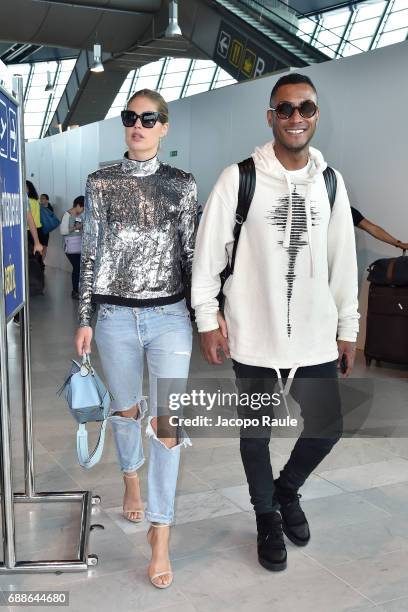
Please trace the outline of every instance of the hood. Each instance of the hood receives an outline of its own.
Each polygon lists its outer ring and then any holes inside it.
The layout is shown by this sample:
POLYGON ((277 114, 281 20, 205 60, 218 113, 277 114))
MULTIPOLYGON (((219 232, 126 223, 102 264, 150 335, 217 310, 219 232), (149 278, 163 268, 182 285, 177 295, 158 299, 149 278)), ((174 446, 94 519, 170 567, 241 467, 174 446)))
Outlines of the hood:
MULTIPOLYGON (((255 149, 253 156, 257 172, 262 172, 284 182, 287 187, 289 201, 283 242, 281 246, 289 252, 291 240, 294 210, 292 198, 292 193, 293 189, 290 172, 285 169, 276 157, 272 140, 264 145, 255 149)), ((310 275, 314 278, 314 263, 312 239, 312 223, 310 197, 311 188, 317 177, 326 169, 327 165, 320 151, 310 146, 309 151, 309 158, 310 164, 308 170, 308 175, 306 178, 297 180, 296 184, 306 185, 305 210, 307 235, 310 257, 310 275)))
MULTIPOLYGON (((273 174, 275 178, 286 180, 285 176, 288 172, 282 165, 276 157, 274 149, 274 144, 272 140, 264 145, 257 147, 252 155, 257 169, 258 170, 267 174, 273 174)), ((321 173, 326 169, 327 165, 321 152, 313 147, 309 147, 309 156, 311 163, 309 171, 309 176, 312 180, 317 175, 321 173)))

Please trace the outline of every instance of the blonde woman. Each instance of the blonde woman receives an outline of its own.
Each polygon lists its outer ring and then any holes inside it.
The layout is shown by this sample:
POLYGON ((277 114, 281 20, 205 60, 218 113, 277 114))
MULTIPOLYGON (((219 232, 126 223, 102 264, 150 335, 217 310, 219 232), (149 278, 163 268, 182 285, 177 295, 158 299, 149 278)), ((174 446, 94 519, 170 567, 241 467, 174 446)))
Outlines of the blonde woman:
POLYGON ((174 518, 174 502, 181 447, 191 443, 187 437, 180 438, 176 429, 170 427, 168 414, 163 416, 157 389, 159 379, 186 379, 188 375, 192 341, 191 324, 184 297, 182 273, 190 277, 197 216, 196 185, 193 176, 159 161, 157 155, 160 141, 168 132, 168 106, 159 93, 145 89, 133 94, 122 114, 128 150, 122 162, 95 172, 88 176, 82 249, 79 311, 80 325, 75 341, 79 355, 90 352, 92 336, 91 319, 94 304, 100 304, 95 335, 107 383, 114 397, 112 423, 119 460, 125 482, 124 515, 129 521, 140 522, 145 516, 151 524, 147 537, 153 551, 148 573, 153 586, 160 588, 170 587, 173 577, 169 557, 169 528, 174 518), (149 371, 149 414, 146 431, 149 437, 149 453, 147 507, 143 507, 139 486, 138 471, 145 461, 141 439, 141 423, 147 409, 142 393, 144 355, 149 371))

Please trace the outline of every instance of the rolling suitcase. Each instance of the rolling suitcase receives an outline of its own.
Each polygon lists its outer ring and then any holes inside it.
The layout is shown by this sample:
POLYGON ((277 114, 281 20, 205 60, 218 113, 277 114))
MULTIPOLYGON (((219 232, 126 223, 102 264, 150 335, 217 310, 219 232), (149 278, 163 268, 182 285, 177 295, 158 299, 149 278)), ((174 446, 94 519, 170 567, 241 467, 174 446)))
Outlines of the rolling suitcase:
POLYGON ((407 257, 405 249, 401 257, 378 259, 369 266, 368 271, 369 272, 367 280, 375 285, 390 286, 408 286, 408 255, 407 257))
POLYGON ((384 361, 400 364, 408 364, 408 286, 392 286, 378 285, 371 283, 369 291, 367 317, 366 339, 364 353, 368 366, 374 358, 377 362, 384 361))

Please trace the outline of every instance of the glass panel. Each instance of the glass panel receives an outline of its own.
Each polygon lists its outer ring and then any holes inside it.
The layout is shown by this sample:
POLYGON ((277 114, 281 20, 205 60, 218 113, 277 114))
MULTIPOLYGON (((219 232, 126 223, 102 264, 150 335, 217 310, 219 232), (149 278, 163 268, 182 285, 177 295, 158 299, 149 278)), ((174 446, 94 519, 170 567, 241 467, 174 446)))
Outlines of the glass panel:
POLYGON ((47 99, 39 100, 31 99, 31 98, 26 102, 25 109, 25 113, 32 113, 45 112, 50 96, 49 92, 48 95, 47 99))
POLYGON ((120 107, 112 107, 108 112, 105 118, 106 119, 110 119, 108 118, 115 117, 120 116, 120 115, 122 108, 120 107))
MULTIPOLYGON (((33 65, 34 67, 33 76, 28 94, 26 98, 24 119, 25 123, 25 138, 28 140, 39 138, 50 96, 52 100, 50 110, 47 116, 47 123, 50 121, 57 107, 76 62, 75 59, 61 61, 59 75, 53 91, 49 92, 44 91, 47 84, 47 71, 51 72, 51 79, 54 83, 56 72, 58 68, 58 62, 41 62, 33 65)), ((30 68, 29 63, 18 67, 20 72, 24 72, 26 81, 30 68)))
POLYGON ((212 80, 217 67, 214 63, 211 68, 201 69, 197 70, 196 68, 191 75, 190 83, 191 85, 195 84, 206 83, 210 83, 212 80))
POLYGON ((202 84, 189 85, 186 92, 186 96, 188 96, 204 92, 209 90, 209 83, 200 83, 202 84))
POLYGON ((171 88, 161 89, 160 92, 164 99, 168 102, 179 99, 182 89, 181 87, 173 87, 171 88))
POLYGON ((360 21, 376 17, 380 17, 382 15, 386 5, 386 1, 381 1, 379 2, 363 4, 359 6, 356 21, 360 21))
POLYGON ((323 18, 323 26, 328 29, 333 29, 333 28, 346 25, 350 17, 350 9, 345 9, 347 10, 335 11, 331 13, 326 13, 323 18))
POLYGON ((184 83, 186 76, 186 71, 181 72, 171 73, 170 74, 166 72, 166 75, 165 75, 161 86, 166 88, 169 87, 182 86, 184 83))
POLYGON ((369 36, 373 36, 375 32, 379 22, 379 18, 376 18, 368 20, 359 22, 353 25, 351 31, 348 36, 349 40, 352 40, 369 36))
POLYGON ((191 59, 179 58, 172 58, 169 63, 166 69, 166 73, 180 72, 184 72, 185 73, 189 68, 191 61, 191 59))
POLYGON ((235 82, 236 82, 235 80, 228 72, 221 68, 218 76, 217 81, 224 80, 232 80, 235 82))
POLYGON ((156 74, 158 75, 148 76, 139 76, 139 77, 136 84, 137 90, 144 89, 146 88, 155 90, 157 87, 160 74, 156 74))
POLYGON ((298 29, 297 36, 297 37, 304 41, 310 44, 311 36, 310 34, 301 34, 298 29))
POLYGON ((359 53, 361 53, 360 49, 350 43, 346 43, 342 52, 342 57, 348 57, 351 55, 356 55, 359 53))
POLYGON ((214 84, 213 89, 217 89, 225 86, 235 84, 237 81, 234 79, 230 79, 232 80, 226 80, 218 81, 214 84))
POLYGON ((49 95, 50 92, 46 92, 45 89, 45 85, 43 85, 39 87, 37 86, 31 86, 29 92, 29 97, 27 101, 32 99, 39 100, 44 99, 48 99, 49 95))
POLYGON ((62 60, 61 65, 61 72, 72 72, 77 60, 75 59, 70 59, 68 60, 62 60))
POLYGON ((336 57, 337 47, 338 49, 338 44, 335 45, 330 47, 326 47, 322 48, 322 52, 327 55, 327 56, 332 58, 336 57))
POLYGON ((390 14, 386 23, 384 30, 386 32, 398 29, 405 27, 408 27, 408 9, 406 10, 398 11, 398 12, 390 14))
POLYGON ((195 60, 195 63, 194 68, 197 69, 213 68, 214 66, 214 62, 210 60, 195 60))
MULTIPOLYGON (((350 43, 345 45, 343 55, 353 55, 361 51, 368 50, 381 18, 388 5, 393 6, 379 42, 376 46, 380 47, 403 41, 407 38, 408 26, 408 0, 378 0, 358 3, 356 8, 357 12, 354 23, 347 39, 350 43)), ((313 45, 327 55, 333 57, 335 49, 340 41, 337 38, 335 43, 333 33, 343 36, 346 22, 346 18, 351 15, 349 9, 331 11, 323 15, 322 23, 324 27, 331 30, 331 34, 320 31, 317 41, 313 41, 313 45)), ((312 23, 307 19, 302 19, 299 23, 299 29, 303 30, 304 34, 298 34, 299 38, 307 42, 311 39, 308 35, 312 30, 312 23)), ((312 18, 318 20, 318 15, 312 18)))
MULTIPOLYGON (((352 41, 352 46, 350 43, 350 47, 351 49, 353 45, 362 51, 368 51, 372 40, 372 36, 362 38, 358 39, 352 41)), ((349 53, 349 55, 356 54, 357 50, 356 49, 355 53, 349 53)))
POLYGON ((305 18, 307 19, 301 19, 298 24, 299 32, 310 35, 314 32, 316 25, 316 21, 309 19, 305 18))
POLYGON ((44 119, 44 113, 42 112, 34 113, 36 112, 25 113, 25 121, 28 127, 29 126, 37 126, 41 127, 44 119))
POLYGON ((330 45, 335 45, 337 42, 337 46, 340 42, 340 38, 335 34, 327 30, 323 30, 319 32, 317 39, 320 44, 329 46, 330 45))
POLYGON ((162 68, 164 60, 165 59, 162 59, 155 62, 150 63, 145 65, 140 68, 140 76, 142 77, 154 75, 160 75, 162 68))
POLYGON ((393 31, 382 34, 377 47, 381 47, 400 42, 406 40, 408 32, 407 27, 402 29, 393 31))
POLYGON ((46 74, 47 70, 55 74, 55 72, 57 68, 57 62, 40 62, 42 63, 37 63, 35 66, 35 74, 46 74))
POLYGON ((24 130, 24 134, 25 140, 34 140, 39 138, 40 134, 41 127, 34 127, 29 125, 25 125, 24 130))
POLYGON ((408 8, 408 0, 394 0, 393 9, 392 7, 392 12, 408 8))

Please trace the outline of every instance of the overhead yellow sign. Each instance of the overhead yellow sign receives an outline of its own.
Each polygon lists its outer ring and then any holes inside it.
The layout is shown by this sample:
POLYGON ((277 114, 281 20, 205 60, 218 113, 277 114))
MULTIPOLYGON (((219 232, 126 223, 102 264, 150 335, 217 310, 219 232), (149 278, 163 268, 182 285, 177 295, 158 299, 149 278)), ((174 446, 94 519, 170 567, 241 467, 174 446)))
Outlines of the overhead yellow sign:
POLYGON ((245 37, 242 33, 225 22, 221 22, 219 33, 214 53, 214 59, 217 63, 238 80, 244 80, 257 77, 277 69, 277 60, 269 54, 253 41, 245 37))
POLYGON ((253 51, 248 48, 244 50, 245 52, 244 58, 241 70, 243 74, 249 78, 253 76, 254 69, 256 65, 257 56, 253 51))
POLYGON ((229 61, 234 67, 238 68, 240 65, 244 48, 243 44, 239 41, 235 39, 232 42, 229 55, 229 61))

